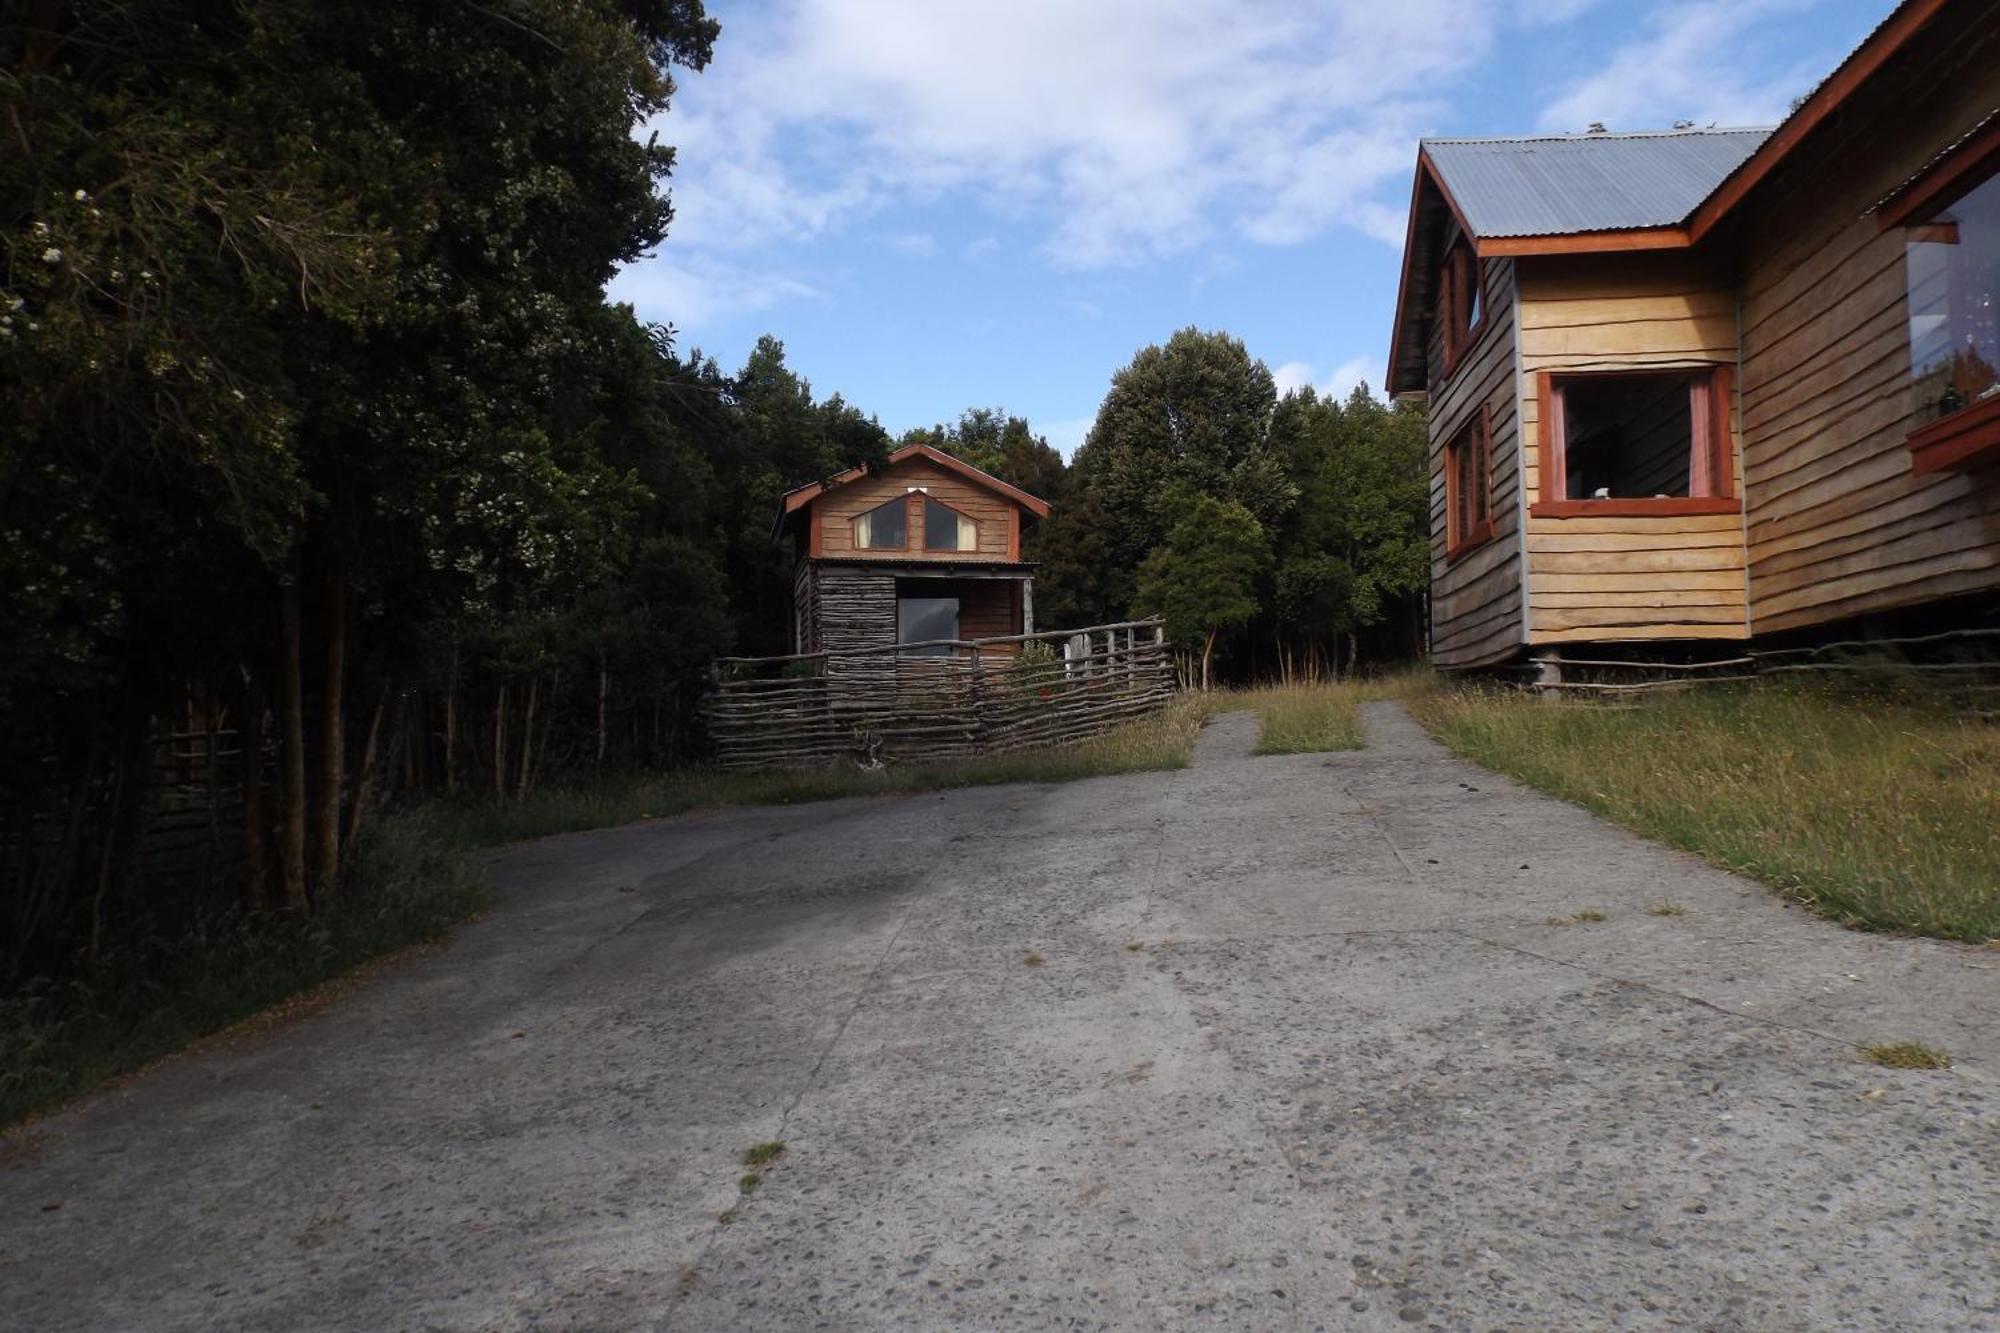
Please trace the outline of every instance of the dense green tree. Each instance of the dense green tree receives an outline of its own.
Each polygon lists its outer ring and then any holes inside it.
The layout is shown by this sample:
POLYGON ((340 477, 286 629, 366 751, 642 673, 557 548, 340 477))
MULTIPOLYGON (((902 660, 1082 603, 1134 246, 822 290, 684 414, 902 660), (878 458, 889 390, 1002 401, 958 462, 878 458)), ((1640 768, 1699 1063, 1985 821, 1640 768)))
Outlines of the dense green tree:
POLYGON ((1247 625, 1259 613, 1259 583, 1269 563, 1270 551, 1264 528, 1244 504, 1179 486, 1168 489, 1159 502, 1170 523, 1165 542, 1148 554, 1138 571, 1133 613, 1165 617, 1167 634, 1175 644, 1199 653, 1198 681, 1204 691, 1212 685, 1211 663, 1219 636, 1247 625))
MULTIPOLYGON (((1426 431, 1421 411, 1384 405, 1361 386, 1342 405, 1306 389, 1284 399, 1273 416, 1272 449, 1300 494, 1298 504, 1273 531, 1276 564, 1270 617, 1290 659, 1314 666, 1338 658, 1342 643, 1350 669, 1359 655, 1359 635, 1395 622, 1415 626, 1429 569, 1426 431)), ((1407 633, 1400 648, 1411 649, 1407 633)))
POLYGON ((1148 346, 1115 375, 1092 428, 1073 462, 1074 488, 1088 497, 1090 506, 1078 506, 1073 521, 1049 533, 1049 546, 1082 538, 1079 527, 1087 521, 1101 540, 1107 556, 1091 570, 1063 571, 1058 580, 1072 588, 1081 607, 1107 619, 1131 601, 1138 564, 1167 537, 1166 495, 1177 486, 1236 501, 1261 523, 1278 522, 1296 504, 1296 489, 1269 448, 1269 430, 1277 393, 1269 370, 1230 335, 1188 328, 1175 333, 1164 345, 1148 346))

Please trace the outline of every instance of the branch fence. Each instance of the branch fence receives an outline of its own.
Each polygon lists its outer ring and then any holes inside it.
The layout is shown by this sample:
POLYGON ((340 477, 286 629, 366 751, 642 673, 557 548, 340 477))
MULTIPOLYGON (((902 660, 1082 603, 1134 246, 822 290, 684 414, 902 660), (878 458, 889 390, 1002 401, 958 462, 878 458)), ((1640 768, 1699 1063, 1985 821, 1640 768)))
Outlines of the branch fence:
POLYGON ((938 640, 859 650, 716 660, 704 712, 720 766, 733 769, 826 767, 847 764, 869 769, 891 763, 954 761, 1078 743, 1163 708, 1176 692, 1174 667, 1159 619, 973 640, 938 640))

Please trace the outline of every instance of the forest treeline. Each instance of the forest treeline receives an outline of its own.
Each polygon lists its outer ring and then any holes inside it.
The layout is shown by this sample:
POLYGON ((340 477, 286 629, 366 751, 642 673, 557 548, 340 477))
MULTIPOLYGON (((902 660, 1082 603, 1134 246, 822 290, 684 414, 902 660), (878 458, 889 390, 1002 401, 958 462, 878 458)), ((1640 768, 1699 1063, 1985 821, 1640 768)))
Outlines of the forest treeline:
MULTIPOLYGON (((310 913, 346 891, 352 850, 385 802, 420 796, 519 801, 553 778, 700 762, 699 694, 712 656, 788 650, 792 553, 772 542, 776 498, 789 487, 882 459, 897 444, 863 407, 814 392, 770 337, 728 369, 604 298, 606 280, 667 237, 673 149, 631 131, 669 107, 675 70, 703 67, 719 31, 697 0, 407 0, 392 6, 313 0, 32 0, 0 24, 0 393, 0 899, 0 982, 77 968, 132 932, 165 937, 218 909, 310 913)), ((1336 668, 1417 649, 1426 531, 1422 418, 1358 391, 1345 402, 1277 393, 1268 370, 1228 336, 1187 330, 1142 351, 1113 380, 1091 436, 1068 463, 1019 417, 987 407, 904 437, 932 442, 1056 504, 1029 542, 1042 626, 1095 623, 1157 610, 1196 660, 1241 673, 1336 668)))

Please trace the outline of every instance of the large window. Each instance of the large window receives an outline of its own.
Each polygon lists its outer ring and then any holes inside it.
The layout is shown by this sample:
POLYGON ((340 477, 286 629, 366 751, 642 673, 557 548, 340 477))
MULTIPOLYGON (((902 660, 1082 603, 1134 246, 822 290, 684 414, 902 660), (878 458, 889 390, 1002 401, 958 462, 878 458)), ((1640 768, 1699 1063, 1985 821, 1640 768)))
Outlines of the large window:
POLYGON ((859 515, 853 519, 854 543, 857 548, 876 550, 889 549, 901 550, 907 547, 908 502, 903 496, 859 515))
POLYGON ((1477 338, 1483 321, 1483 267, 1466 240, 1460 239, 1449 250, 1441 273, 1439 299, 1439 316, 1444 332, 1445 374, 1449 374, 1477 338))
POLYGON ((1910 441, 1919 472, 1945 467, 2000 448, 2000 175, 1991 175, 1948 205, 1919 214, 1906 231, 1910 356, 1918 423, 1910 441))
POLYGON ((1490 486, 1491 469, 1489 413, 1483 408, 1452 437, 1445 450, 1445 483, 1447 507, 1447 556, 1448 560, 1490 539, 1493 534, 1490 486))
POLYGON ((975 551, 977 547, 977 525, 974 520, 927 496, 924 503, 924 545, 926 550, 939 551, 975 551))
POLYGON ((1635 515, 1734 511, 1728 369, 1719 367, 1702 371, 1543 373, 1540 401, 1540 497, 1532 512, 1543 517, 1593 513, 1635 515))
MULTIPOLYGON (((954 640, 958 638, 959 598, 953 597, 898 596, 898 644, 909 644, 940 640, 954 640)), ((914 650, 913 655, 946 655, 952 650, 942 644, 914 650)))

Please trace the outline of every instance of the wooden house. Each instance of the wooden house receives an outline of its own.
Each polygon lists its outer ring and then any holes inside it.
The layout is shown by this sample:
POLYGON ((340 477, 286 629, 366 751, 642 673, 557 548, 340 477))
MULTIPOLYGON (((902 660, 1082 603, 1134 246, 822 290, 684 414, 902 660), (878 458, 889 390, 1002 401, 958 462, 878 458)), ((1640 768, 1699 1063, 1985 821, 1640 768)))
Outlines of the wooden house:
POLYGON ((1444 668, 1476 667, 1577 644, 1678 641, 1684 652, 1775 634, 1873 626, 1918 610, 2000 621, 2000 4, 1992 0, 1906 0, 1776 128, 1423 141, 1419 150, 1388 379, 1392 394, 1426 394, 1432 435, 1432 656, 1444 668))
MULTIPOLYGON (((838 652, 896 644, 1003 637, 1033 633, 1033 566, 1020 558, 1023 529, 1048 515, 1046 502, 929 445, 913 444, 894 451, 879 470, 858 467, 784 494, 777 531, 793 535, 799 554, 795 583, 795 653, 838 652)), ((1013 653, 1017 644, 993 649, 1013 653)))

